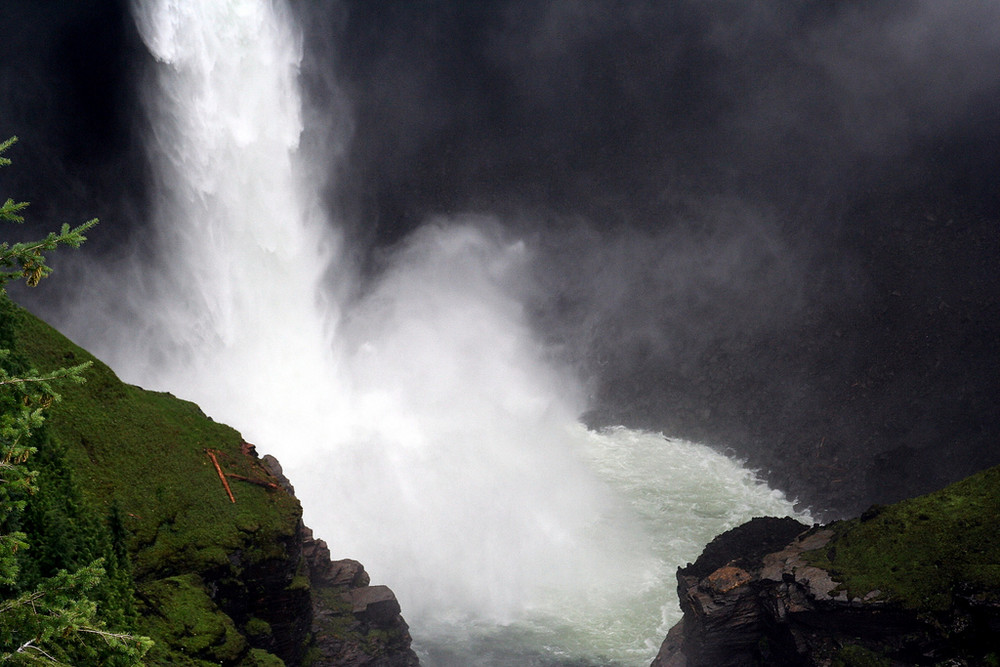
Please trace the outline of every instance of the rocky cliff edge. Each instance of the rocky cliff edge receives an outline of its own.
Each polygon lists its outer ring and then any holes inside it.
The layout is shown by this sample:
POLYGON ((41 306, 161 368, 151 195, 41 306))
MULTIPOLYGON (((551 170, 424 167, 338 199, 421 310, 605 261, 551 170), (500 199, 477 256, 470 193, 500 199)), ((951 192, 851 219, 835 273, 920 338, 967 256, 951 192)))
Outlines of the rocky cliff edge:
POLYGON ((93 360, 84 385, 61 388, 63 400, 52 409, 46 426, 64 446, 73 475, 91 510, 103 516, 114 508, 123 518, 139 617, 135 631, 156 641, 145 662, 150 665, 251 667, 365 665, 376 667, 407 667, 418 664, 396 597, 384 586, 372 585, 360 562, 331 559, 328 546, 301 523, 301 507, 274 458, 261 459, 238 432, 205 416, 198 406, 165 393, 147 391, 121 382, 109 368, 37 318, 23 311, 16 313, 18 346, 36 368, 51 369, 93 360))
POLYGON ((678 592, 684 618, 668 634, 652 667, 729 667, 757 665, 852 666, 948 665, 953 667, 1000 664, 1000 542, 996 538, 1000 508, 1000 467, 989 469, 938 492, 885 507, 874 506, 858 518, 810 528, 791 519, 758 518, 717 537, 696 562, 678 570, 678 592))

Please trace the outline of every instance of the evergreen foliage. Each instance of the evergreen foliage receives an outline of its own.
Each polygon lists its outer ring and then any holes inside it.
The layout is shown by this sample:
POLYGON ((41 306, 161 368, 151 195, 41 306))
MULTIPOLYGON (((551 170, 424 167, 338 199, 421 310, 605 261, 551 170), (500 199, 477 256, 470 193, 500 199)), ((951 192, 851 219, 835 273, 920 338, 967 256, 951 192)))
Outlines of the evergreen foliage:
MULTIPOLYGON (((55 389, 58 384, 80 383, 90 362, 38 372, 18 352, 15 331, 16 312, 6 295, 5 284, 22 279, 32 287, 51 272, 43 254, 62 245, 77 247, 85 240, 84 233, 97 223, 93 220, 77 227, 67 226, 37 242, 0 244, 0 661, 15 664, 97 664, 114 666, 139 664, 153 642, 127 632, 136 620, 122 520, 113 507, 106 523, 86 506, 65 459, 65 451, 43 427, 45 411, 60 398, 55 389)), ((26 203, 7 199, 0 207, 0 220, 20 224, 26 203)), ((3 154, 17 139, 0 142, 0 167, 11 163, 3 154)))

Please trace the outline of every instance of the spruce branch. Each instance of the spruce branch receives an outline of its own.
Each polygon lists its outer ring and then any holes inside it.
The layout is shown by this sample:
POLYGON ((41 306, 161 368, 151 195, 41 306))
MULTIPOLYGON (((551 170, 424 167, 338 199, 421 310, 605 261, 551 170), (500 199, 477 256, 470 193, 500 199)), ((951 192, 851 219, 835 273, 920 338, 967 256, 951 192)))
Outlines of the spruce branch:
MULTIPOLYGON (((21 551, 30 547, 28 533, 15 530, 25 512, 28 497, 38 492, 38 472, 28 468, 28 461, 37 451, 30 436, 43 424, 45 411, 60 398, 53 387, 61 383, 80 383, 90 362, 43 372, 30 367, 11 350, 0 348, 0 589, 0 662, 64 665, 78 662, 77 652, 82 651, 87 655, 114 658, 114 664, 141 664, 143 655, 153 646, 150 639, 107 628, 99 613, 94 589, 110 582, 101 558, 71 572, 61 569, 29 586, 20 567, 21 551), (96 638, 89 643, 82 638, 96 638)), ((0 299, 6 300, 5 284, 22 279, 31 288, 51 273, 45 254, 61 246, 78 247, 86 240, 85 233, 98 222, 94 219, 72 228, 68 223, 36 242, 0 243, 0 299)), ((21 213, 29 204, 8 198, 0 206, 0 222, 23 223, 21 213)), ((3 153, 16 142, 16 137, 0 142, 0 167, 11 164, 3 153)))
MULTIPOLYGON (((43 383, 55 380, 68 380, 75 383, 83 383, 85 380, 81 373, 93 364, 90 360, 81 364, 70 367, 62 368, 42 374, 34 374, 22 377, 13 377, 7 376, 6 372, 0 369, 0 385, 10 385, 32 383, 43 383)), ((57 398, 59 397, 53 394, 48 394, 57 398)))
MULTIPOLYGON (((47 265, 43 253, 55 249, 61 245, 77 248, 87 239, 84 233, 97 224, 96 218, 74 227, 64 223, 59 233, 51 232, 41 240, 30 242, 19 242, 11 245, 6 242, 0 243, 0 291, 4 284, 12 280, 23 278, 28 286, 34 287, 45 277, 51 273, 51 268, 47 265)), ((19 214, 28 206, 28 202, 17 202, 9 198, 0 207, 0 220, 17 223, 23 222, 23 217, 19 214)), ((8 165, 12 162, 2 154, 18 140, 15 136, 0 143, 0 167, 8 165)))

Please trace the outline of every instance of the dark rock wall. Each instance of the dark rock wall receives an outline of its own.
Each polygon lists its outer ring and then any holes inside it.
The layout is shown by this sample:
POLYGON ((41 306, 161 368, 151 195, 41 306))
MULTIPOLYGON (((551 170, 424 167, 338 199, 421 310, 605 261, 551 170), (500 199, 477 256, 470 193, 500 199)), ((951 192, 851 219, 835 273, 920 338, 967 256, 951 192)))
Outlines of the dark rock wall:
POLYGON ((281 546, 285 558, 253 562, 243 566, 239 553, 230 554, 230 560, 238 575, 228 569, 215 577, 206 574, 207 583, 214 592, 213 597, 222 609, 248 637, 250 645, 280 657, 288 665, 301 665, 310 640, 311 590, 305 583, 295 581, 302 568, 304 532, 300 529, 281 546), (252 630, 262 621, 267 624, 267 633, 253 634, 252 630))
POLYGON ((315 539, 307 528, 303 544, 305 561, 308 568, 311 594, 312 642, 310 653, 311 664, 329 666, 414 667, 419 661, 410 646, 411 639, 398 602, 390 589, 380 585, 372 586, 368 575, 360 563, 352 560, 331 561, 329 548, 323 540, 315 539))

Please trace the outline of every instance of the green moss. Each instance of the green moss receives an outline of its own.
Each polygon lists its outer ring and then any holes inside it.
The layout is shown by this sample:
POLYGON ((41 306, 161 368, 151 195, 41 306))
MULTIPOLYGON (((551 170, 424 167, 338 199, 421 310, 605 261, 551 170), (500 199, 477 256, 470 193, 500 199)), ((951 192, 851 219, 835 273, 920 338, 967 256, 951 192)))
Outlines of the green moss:
POLYGON ((301 663, 302 667, 315 667, 322 656, 320 650, 314 646, 312 646, 306 650, 301 663))
POLYGON ((370 629, 364 636, 364 645, 367 655, 378 656, 386 653, 388 647, 394 642, 399 641, 399 632, 381 629, 370 629))
POLYGON ((17 330, 25 354, 37 368, 50 368, 90 360, 95 362, 84 385, 63 387, 63 401, 52 409, 48 423, 53 434, 68 447, 67 455, 85 495, 93 505, 109 507, 117 504, 129 532, 136 578, 152 578, 228 565, 230 555, 238 551, 250 562, 282 556, 284 540, 293 536, 302 509, 288 494, 230 478, 235 503, 231 502, 207 452, 214 451, 224 472, 265 480, 269 475, 256 459, 242 454, 240 433, 206 417, 196 405, 165 393, 147 391, 121 382, 105 365, 36 318, 24 312, 17 330))
POLYGON ((854 645, 849 645, 839 649, 833 657, 830 663, 831 667, 890 667, 891 662, 888 658, 862 646, 854 645))
POLYGON ((1000 470, 999 466, 975 475, 935 493, 908 500, 886 507, 874 507, 855 520, 833 523, 834 536, 824 548, 804 555, 808 560, 829 570, 853 598, 877 591, 880 598, 898 603, 907 608, 925 611, 942 611, 950 607, 954 593, 959 586, 974 591, 1000 591, 1000 540, 996 539, 1000 514, 1000 470))
POLYGON ((272 633, 272 629, 269 623, 261 619, 255 617, 251 617, 245 626, 245 631, 248 636, 256 638, 269 637, 272 633))
POLYGON ((346 586, 320 588, 314 592, 321 604, 335 614, 351 615, 353 605, 345 595, 347 588, 346 586))
POLYGON ((230 618, 217 607, 208 594, 201 579, 197 575, 189 574, 146 583, 140 587, 140 593, 145 605, 141 622, 142 631, 157 638, 157 643, 147 657, 148 664, 176 665, 200 664, 206 661, 210 664, 235 664, 248 649, 246 641, 230 618))
POLYGON ((238 667, 285 667, 285 663, 278 657, 261 649, 251 649, 245 658, 240 662, 238 667))

